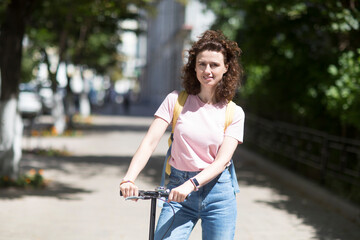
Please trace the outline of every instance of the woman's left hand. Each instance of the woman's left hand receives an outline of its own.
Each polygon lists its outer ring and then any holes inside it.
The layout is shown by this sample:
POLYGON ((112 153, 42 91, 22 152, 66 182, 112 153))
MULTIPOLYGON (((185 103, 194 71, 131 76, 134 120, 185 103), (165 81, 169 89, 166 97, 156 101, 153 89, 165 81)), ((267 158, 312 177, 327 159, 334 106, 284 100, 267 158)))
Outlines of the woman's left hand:
POLYGON ((190 193, 194 190, 194 186, 190 181, 186 181, 186 182, 179 186, 171 190, 171 191, 168 198, 168 202, 172 201, 179 202, 183 202, 190 193))

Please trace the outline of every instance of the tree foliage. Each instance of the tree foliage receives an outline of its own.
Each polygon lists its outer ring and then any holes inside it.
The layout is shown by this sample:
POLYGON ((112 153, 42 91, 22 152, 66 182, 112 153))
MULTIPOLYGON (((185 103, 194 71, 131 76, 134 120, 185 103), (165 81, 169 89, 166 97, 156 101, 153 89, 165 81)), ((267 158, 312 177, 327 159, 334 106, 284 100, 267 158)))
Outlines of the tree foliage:
POLYGON ((338 0, 330 1, 308 0, 271 1, 259 0, 229 1, 209 0, 203 0, 215 12, 217 19, 213 28, 221 29, 230 37, 238 42, 244 53, 242 60, 247 76, 241 94, 244 99, 247 110, 261 116, 305 125, 345 136, 355 137, 353 128, 360 132, 359 98, 360 94, 359 72, 360 26, 360 2, 352 0, 338 0))
POLYGON ((57 56, 57 64, 63 63, 70 64, 94 70, 99 74, 105 74, 108 68, 114 66, 118 61, 117 48, 121 41, 119 34, 122 30, 119 26, 119 21, 126 19, 134 19, 138 18, 137 6, 147 7, 146 1, 114 1, 82 0, 77 1, 65 0, 58 0, 52 1, 46 0, 42 0, 39 4, 36 11, 33 15, 27 31, 29 38, 33 48, 37 48, 46 63, 48 50, 54 50, 57 56))
POLYGON ((338 60, 338 64, 334 64, 329 66, 328 70, 333 79, 335 80, 333 84, 327 88, 323 88, 326 95, 327 103, 327 109, 333 114, 339 116, 342 123, 353 125, 360 129, 360 47, 354 51, 350 50, 341 54, 338 60))
MULTIPOLYGON (((0 0, 0 79, 1 83, 0 100, 0 134, 1 142, 0 173, 9 176, 16 176, 21 153, 20 142, 22 131, 22 126, 16 105, 16 98, 19 92, 19 82, 24 81, 29 81, 38 67, 39 63, 46 63, 54 92, 56 92, 57 82, 57 73, 60 63, 71 64, 85 68, 89 68, 103 75, 117 61, 116 50, 119 43, 119 22, 123 19, 137 19, 136 8, 147 9, 152 0, 78 0, 74 1, 68 0, 0 0)), ((54 96, 56 112, 55 125, 65 125, 59 120, 63 119, 62 100, 56 93, 54 96)))
MULTIPOLYGON (((119 33, 126 30, 120 28, 119 21, 126 19, 135 19, 139 18, 139 9, 146 10, 151 10, 152 0, 108 0, 104 1, 94 0, 79 0, 75 1, 67 0, 32 0, 36 7, 32 7, 33 12, 24 20, 25 34, 27 37, 27 44, 23 51, 23 56, 19 56, 22 60, 21 75, 22 82, 34 78, 33 74, 38 66, 39 63, 44 62, 49 64, 49 76, 52 80, 53 84, 57 85, 56 78, 57 70, 60 63, 73 64, 85 68, 89 68, 100 74, 105 74, 108 68, 113 67, 117 63, 120 58, 117 54, 117 48, 120 42, 119 33), (58 55, 50 61, 49 50, 52 56, 58 55), (54 61, 56 66, 50 66, 54 61)), ((0 0, 0 29, 4 24, 4 18, 8 13, 9 5, 16 0, 0 0)), ((8 38, 7 33, 0 31, 4 39, 8 38)), ((14 13, 13 19, 19 19, 14 13)))

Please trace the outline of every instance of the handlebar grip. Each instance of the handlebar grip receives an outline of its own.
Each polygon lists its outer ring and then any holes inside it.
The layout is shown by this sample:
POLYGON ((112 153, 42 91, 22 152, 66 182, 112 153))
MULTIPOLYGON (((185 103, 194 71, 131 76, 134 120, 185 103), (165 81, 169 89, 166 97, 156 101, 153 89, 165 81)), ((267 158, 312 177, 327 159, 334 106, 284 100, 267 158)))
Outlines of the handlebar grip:
POLYGON ((169 190, 161 191, 144 191, 140 190, 139 192, 139 196, 148 197, 158 198, 163 197, 168 197, 170 192, 169 190))
MULTIPOLYGON (((140 190, 139 191, 138 190, 139 196, 153 198, 168 197, 170 192, 169 190, 161 191, 148 191, 140 190)), ((124 196, 123 195, 121 191, 120 189, 120 196, 124 196)))

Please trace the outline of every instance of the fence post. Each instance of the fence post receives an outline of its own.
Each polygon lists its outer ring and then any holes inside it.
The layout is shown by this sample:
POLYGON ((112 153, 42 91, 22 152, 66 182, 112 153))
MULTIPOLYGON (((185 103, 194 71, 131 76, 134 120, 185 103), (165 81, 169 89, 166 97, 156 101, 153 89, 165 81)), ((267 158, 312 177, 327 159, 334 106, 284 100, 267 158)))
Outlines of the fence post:
POLYGON ((324 136, 321 152, 321 184, 325 184, 326 177, 327 167, 329 152, 329 147, 328 149, 329 144, 329 140, 325 137, 324 136))

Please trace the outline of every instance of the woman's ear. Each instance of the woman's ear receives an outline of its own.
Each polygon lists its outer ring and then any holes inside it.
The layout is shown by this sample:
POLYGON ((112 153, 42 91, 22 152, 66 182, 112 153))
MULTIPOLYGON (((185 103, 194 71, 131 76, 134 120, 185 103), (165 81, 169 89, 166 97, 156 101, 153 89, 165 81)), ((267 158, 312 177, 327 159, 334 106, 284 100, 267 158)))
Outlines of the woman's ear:
POLYGON ((225 65, 225 70, 224 75, 228 70, 228 64, 225 65))

